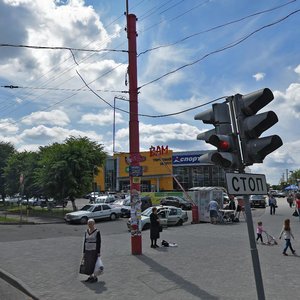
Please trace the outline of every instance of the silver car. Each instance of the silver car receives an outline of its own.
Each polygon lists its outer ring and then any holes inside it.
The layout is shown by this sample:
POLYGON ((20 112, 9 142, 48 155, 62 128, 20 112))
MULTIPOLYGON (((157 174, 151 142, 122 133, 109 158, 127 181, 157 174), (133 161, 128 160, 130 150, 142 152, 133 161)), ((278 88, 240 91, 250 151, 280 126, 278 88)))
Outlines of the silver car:
MULTIPOLYGON (((163 227, 168 226, 175 225, 179 225, 177 226, 183 225, 183 223, 188 221, 188 216, 186 211, 184 211, 180 208, 173 206, 156 206, 157 208, 157 212, 158 216, 160 219, 160 223, 163 227)), ((150 227, 150 215, 152 212, 152 207, 148 207, 141 215, 141 228, 142 230, 149 229, 150 227)), ((129 230, 131 229, 130 218, 127 223, 127 226, 129 230)))
POLYGON ((79 210, 74 212, 68 213, 65 215, 64 220, 69 223, 75 223, 86 224, 88 220, 88 219, 93 218, 94 220, 107 219, 114 220, 119 217, 121 212, 119 208, 113 207, 108 204, 102 203, 104 204, 90 204, 86 205, 79 210))

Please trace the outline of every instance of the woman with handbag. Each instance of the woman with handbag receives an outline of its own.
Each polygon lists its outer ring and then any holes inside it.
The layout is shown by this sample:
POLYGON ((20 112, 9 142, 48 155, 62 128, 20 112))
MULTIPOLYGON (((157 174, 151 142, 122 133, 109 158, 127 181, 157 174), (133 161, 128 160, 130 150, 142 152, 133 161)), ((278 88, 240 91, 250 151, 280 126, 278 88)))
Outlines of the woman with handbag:
POLYGON ((93 283, 98 281, 97 276, 95 273, 95 268, 97 260, 100 258, 101 240, 101 238, 100 231, 96 229, 94 219, 89 219, 87 223, 88 227, 87 231, 85 232, 84 239, 83 253, 82 264, 84 270, 80 272, 90 276, 84 281, 93 283))
POLYGON ((157 239, 159 239, 160 235, 160 227, 161 229, 160 221, 157 214, 157 208, 155 207, 152 208, 152 212, 150 215, 150 234, 151 244, 151 248, 157 248, 159 247, 157 244, 157 239))

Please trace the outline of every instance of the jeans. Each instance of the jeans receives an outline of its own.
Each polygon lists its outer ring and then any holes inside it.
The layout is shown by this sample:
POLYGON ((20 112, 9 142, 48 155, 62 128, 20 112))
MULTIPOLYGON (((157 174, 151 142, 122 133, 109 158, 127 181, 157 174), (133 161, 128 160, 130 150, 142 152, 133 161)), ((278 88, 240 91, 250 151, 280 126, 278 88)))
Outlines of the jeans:
POLYGON ((292 252, 293 254, 295 251, 292 247, 290 239, 285 239, 286 243, 285 247, 283 251, 283 253, 287 253, 286 252, 289 247, 292 252))

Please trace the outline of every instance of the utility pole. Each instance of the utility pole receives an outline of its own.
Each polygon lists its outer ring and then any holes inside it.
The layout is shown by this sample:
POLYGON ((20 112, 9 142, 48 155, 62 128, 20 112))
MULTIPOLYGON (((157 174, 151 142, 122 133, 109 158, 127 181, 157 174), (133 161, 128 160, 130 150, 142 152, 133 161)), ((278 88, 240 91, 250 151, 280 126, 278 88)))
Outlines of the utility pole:
POLYGON ((128 69, 129 77, 129 109, 130 113, 129 126, 130 161, 129 175, 130 179, 131 212, 131 248, 133 256, 142 254, 141 218, 141 207, 140 184, 142 173, 140 162, 139 135, 138 106, 137 72, 137 60, 136 39, 137 35, 136 28, 136 23, 137 17, 133 14, 128 14, 128 0, 126 2, 127 31, 129 58, 129 65, 128 69))

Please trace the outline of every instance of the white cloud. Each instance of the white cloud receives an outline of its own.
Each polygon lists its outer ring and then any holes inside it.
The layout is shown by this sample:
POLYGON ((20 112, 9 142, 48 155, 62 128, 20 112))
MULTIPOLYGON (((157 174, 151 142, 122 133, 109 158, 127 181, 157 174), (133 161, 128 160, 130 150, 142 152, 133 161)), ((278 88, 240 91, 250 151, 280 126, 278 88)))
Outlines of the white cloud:
POLYGON ((255 78, 256 81, 260 81, 264 79, 266 74, 264 73, 260 73, 262 72, 258 73, 257 73, 252 76, 254 78, 255 78))
POLYGON ((28 116, 22 120, 22 123, 26 125, 48 124, 51 125, 64 126, 71 122, 70 121, 70 120, 66 113, 60 110, 53 110, 48 112, 44 111, 36 112, 32 113, 28 116))
POLYGON ((59 127, 47 127, 43 125, 39 125, 39 126, 24 130, 20 136, 24 141, 40 141, 41 145, 48 144, 55 142, 62 142, 70 136, 80 137, 86 136, 92 140, 96 141, 100 143, 102 142, 103 138, 102 136, 97 134, 93 131, 87 131, 71 130, 59 127))
POLYGON ((294 71, 299 74, 300 74, 300 65, 298 65, 295 69, 294 71))
POLYGON ((0 119, 0 134, 16 134, 18 132, 19 128, 15 123, 13 119, 9 118, 5 118, 7 119, 0 119))
MULTIPOLYGON (((98 126, 107 125, 112 125, 113 121, 113 112, 114 111, 105 109, 106 110, 101 111, 100 110, 98 114, 93 114, 91 113, 83 115, 80 120, 79 123, 93 125, 100 125, 98 126)), ((120 124, 125 122, 122 116, 119 112, 116 112, 115 115, 115 124, 120 124)))

